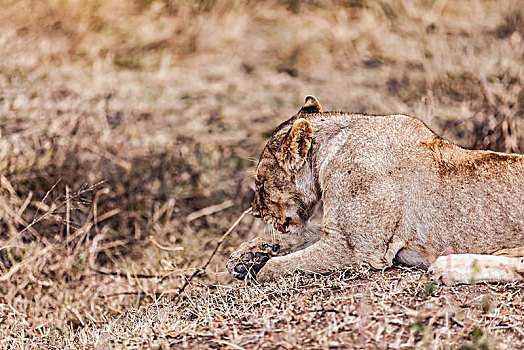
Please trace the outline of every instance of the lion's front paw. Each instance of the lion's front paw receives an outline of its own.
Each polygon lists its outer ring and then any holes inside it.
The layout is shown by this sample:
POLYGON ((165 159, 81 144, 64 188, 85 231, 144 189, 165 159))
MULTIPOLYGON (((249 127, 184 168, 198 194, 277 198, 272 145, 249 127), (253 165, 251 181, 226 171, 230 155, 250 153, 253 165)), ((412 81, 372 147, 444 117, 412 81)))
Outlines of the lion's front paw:
POLYGON ((241 244, 231 255, 226 265, 226 267, 232 276, 238 279, 243 279, 248 275, 254 279, 257 274, 273 255, 277 253, 279 249, 279 244, 271 244, 260 238, 255 238, 254 240, 241 244))
POLYGON ((269 261, 268 261, 266 265, 257 273, 256 278, 257 282, 262 283, 275 281, 282 277, 292 273, 292 271, 286 269, 282 263, 282 258, 278 257, 269 261))

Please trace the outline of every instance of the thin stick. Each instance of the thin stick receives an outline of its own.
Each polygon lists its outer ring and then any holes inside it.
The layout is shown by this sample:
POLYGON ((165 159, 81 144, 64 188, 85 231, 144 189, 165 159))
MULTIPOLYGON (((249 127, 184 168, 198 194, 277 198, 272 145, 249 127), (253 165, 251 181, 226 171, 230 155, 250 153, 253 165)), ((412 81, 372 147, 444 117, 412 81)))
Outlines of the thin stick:
MULTIPOLYGON (((58 179, 54 184, 46 193, 43 198, 40 202, 45 204, 45 202, 47 198, 54 189, 61 181, 61 179, 58 179)), ((37 209, 33 217, 32 223, 33 221, 33 224, 36 220, 36 216, 38 215, 40 209, 38 206, 37 209)))
POLYGON ((132 167, 132 164, 128 161, 113 154, 107 150, 96 145, 91 145, 84 148, 107 159, 118 165, 123 168, 127 171, 131 171, 132 167))
POLYGON ((221 245, 225 239, 238 225, 244 217, 247 214, 251 212, 251 208, 244 211, 228 230, 224 234, 217 243, 212 253, 205 264, 200 268, 195 270, 193 274, 187 279, 183 286, 179 289, 178 294, 174 300, 174 304, 178 303, 184 290, 189 284, 194 277, 199 273, 205 270, 218 250, 221 245))
POLYGON ((91 270, 99 274, 114 276, 116 276, 125 278, 132 277, 136 278, 153 279, 161 279, 164 277, 161 275, 154 275, 135 273, 130 273, 128 274, 123 272, 113 271, 98 269, 91 268, 91 270))
MULTIPOLYGON (((69 185, 66 185, 66 242, 69 242, 70 234, 70 217, 71 211, 70 194, 70 190, 69 185)), ((68 247, 68 254, 70 253, 69 248, 69 244, 68 247)))
POLYGON ((203 216, 211 215, 218 212, 226 209, 234 205, 233 201, 231 200, 226 200, 226 201, 217 205, 210 206, 189 214, 186 219, 188 223, 194 220, 203 216))
POLYGON ((30 191, 26 199, 23 204, 20 208, 17 213, 17 214, 20 218, 24 212, 27 208, 32 198, 34 192, 30 191))
POLYGON ((181 251, 185 249, 182 247, 170 247, 164 246, 159 243, 154 239, 152 235, 150 235, 149 238, 152 243, 157 247, 160 249, 167 251, 181 251))

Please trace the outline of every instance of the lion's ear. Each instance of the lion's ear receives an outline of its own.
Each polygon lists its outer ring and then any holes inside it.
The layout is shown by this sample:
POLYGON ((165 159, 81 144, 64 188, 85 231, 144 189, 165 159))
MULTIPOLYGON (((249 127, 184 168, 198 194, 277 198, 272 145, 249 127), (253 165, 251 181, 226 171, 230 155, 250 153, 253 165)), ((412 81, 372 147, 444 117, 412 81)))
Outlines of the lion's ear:
POLYGON ((279 162, 281 166, 289 175, 296 174, 303 164, 306 159, 307 155, 312 143, 313 131, 311 124, 306 120, 302 118, 298 118, 293 124, 291 128, 285 137, 281 147, 281 153, 279 157, 279 162))
POLYGON ((313 96, 310 95, 305 98, 305 102, 304 104, 299 111, 298 114, 322 113, 322 108, 320 104, 317 99, 313 96))

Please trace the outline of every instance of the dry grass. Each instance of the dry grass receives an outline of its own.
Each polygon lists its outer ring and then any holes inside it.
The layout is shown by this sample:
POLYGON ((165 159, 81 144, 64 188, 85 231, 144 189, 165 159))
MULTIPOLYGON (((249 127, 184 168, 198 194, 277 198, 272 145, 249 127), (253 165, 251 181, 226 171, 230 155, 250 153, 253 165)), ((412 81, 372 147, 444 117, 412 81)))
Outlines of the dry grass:
POLYGON ((524 7, 519 1, 417 1, 381 2, 359 1, 166 1, 12 0, 1 3, 0 23, 0 346, 7 348, 157 346, 246 348, 323 347, 515 348, 524 346, 524 333, 515 325, 523 323, 522 285, 485 285, 445 288, 427 297, 421 271, 394 269, 381 273, 346 271, 323 277, 297 276, 278 285, 255 286, 232 283, 224 268, 225 259, 238 243, 263 233, 263 224, 248 217, 226 241, 204 273, 199 273, 178 305, 172 302, 178 288, 208 257, 220 237, 242 210, 249 206, 252 194, 250 172, 270 130, 297 110, 306 94, 316 94, 324 108, 371 113, 405 113, 419 116, 439 134, 464 146, 524 153, 524 7))
POLYGON ((96 335, 90 334, 85 336, 95 339, 105 332, 108 341, 134 347, 153 347, 167 344, 177 347, 204 348, 222 346, 233 348, 338 348, 342 347, 361 348, 456 348, 461 344, 464 349, 497 347, 506 348, 523 346, 520 326, 524 320, 524 312, 519 306, 523 301, 520 284, 468 286, 429 290, 421 271, 393 269, 383 273, 364 271, 340 271, 328 276, 297 275, 279 283, 260 286, 251 284, 239 285, 198 286, 188 294, 182 304, 174 304, 168 299, 160 299, 137 310, 129 311, 120 319, 104 326, 96 335))

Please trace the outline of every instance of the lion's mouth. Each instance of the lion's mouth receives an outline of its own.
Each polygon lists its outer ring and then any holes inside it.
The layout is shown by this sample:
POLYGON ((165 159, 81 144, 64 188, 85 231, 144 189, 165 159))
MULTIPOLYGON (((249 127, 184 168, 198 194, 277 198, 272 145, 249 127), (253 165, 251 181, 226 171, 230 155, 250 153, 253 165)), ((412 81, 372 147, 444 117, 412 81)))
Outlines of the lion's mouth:
POLYGON ((278 231, 282 233, 288 233, 289 231, 289 227, 291 219, 290 217, 286 217, 286 220, 284 224, 283 225, 279 225, 276 223, 274 224, 274 228, 278 231))

